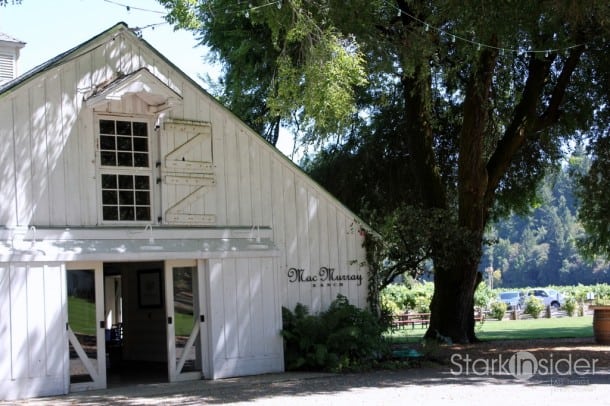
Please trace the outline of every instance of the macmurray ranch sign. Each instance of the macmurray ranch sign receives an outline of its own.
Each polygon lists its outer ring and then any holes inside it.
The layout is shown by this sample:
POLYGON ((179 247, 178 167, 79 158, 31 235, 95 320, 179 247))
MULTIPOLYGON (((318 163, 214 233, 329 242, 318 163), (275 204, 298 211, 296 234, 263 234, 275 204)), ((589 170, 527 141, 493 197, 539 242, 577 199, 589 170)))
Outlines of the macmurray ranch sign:
POLYGON ((362 275, 358 274, 340 274, 336 273, 334 268, 322 267, 319 270, 317 274, 306 273, 304 269, 296 268, 293 267, 288 269, 287 275, 290 283, 311 283, 312 287, 339 286, 343 286, 343 282, 356 281, 359 287, 362 283, 362 275))

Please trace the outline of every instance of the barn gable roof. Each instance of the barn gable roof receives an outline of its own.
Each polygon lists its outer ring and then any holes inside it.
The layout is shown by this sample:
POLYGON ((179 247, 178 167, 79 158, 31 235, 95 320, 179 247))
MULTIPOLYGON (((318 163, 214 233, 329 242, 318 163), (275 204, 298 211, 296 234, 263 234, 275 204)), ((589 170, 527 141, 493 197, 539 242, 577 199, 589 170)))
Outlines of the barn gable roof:
MULTIPOLYGON (((108 41, 126 33, 129 38, 141 45, 165 63, 200 92, 215 102, 217 106, 246 126, 242 119, 221 103, 188 75, 139 35, 124 22, 120 22, 82 43, 31 69, 13 80, 0 85, 0 100, 45 72, 69 62, 93 50, 106 45, 108 41)), ((183 97, 146 69, 141 69, 121 76, 109 83, 99 87, 86 97, 86 102, 91 106, 105 99, 111 99, 122 93, 138 93, 134 87, 142 86, 142 79, 151 86, 155 88, 155 92, 163 97, 156 100, 163 100, 163 105, 157 105, 158 108, 163 109, 165 105, 180 102, 183 97)), ((278 149, 259 134, 252 130, 252 134, 257 136, 279 155, 287 163, 317 186, 320 191, 329 198, 334 201, 353 217, 360 225, 370 231, 375 232, 370 227, 323 187, 316 182, 296 164, 278 149)), ((149 99, 147 103, 152 107, 156 101, 149 99)))

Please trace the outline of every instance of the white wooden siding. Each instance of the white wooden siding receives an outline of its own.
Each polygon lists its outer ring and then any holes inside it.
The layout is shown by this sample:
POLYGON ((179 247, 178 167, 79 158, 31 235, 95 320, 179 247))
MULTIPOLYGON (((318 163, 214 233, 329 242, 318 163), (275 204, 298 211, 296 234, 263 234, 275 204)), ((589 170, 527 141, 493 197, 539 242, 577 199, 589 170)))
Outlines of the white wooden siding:
MULTIPOLYGON (((195 203, 196 208, 215 215, 215 226, 270 226, 273 230, 273 238, 281 252, 278 267, 282 305, 292 308, 299 302, 309 306, 312 312, 322 310, 339 294, 346 295, 355 305, 364 306, 366 298, 366 269, 359 264, 364 258, 361 238, 353 215, 271 146, 194 84, 152 52, 129 33, 122 33, 113 42, 108 35, 82 50, 79 56, 57 67, 41 73, 15 90, 0 97, 0 135, 5 147, 0 150, 0 191, 3 196, 0 213, 0 226, 96 226, 99 221, 99 181, 96 177, 96 130, 93 111, 82 102, 95 86, 114 80, 117 72, 129 73, 144 66, 183 97, 182 105, 162 114, 160 121, 171 119, 210 122, 216 185, 195 203), (310 283, 289 283, 287 276, 288 269, 296 267, 314 276, 322 266, 335 269, 336 274, 362 274, 362 286, 353 281, 313 288, 310 283)), ((105 109, 108 113, 143 114, 147 107, 136 97, 127 97, 122 100, 109 103, 105 109)), ((167 205, 187 186, 175 186, 172 199, 164 199, 162 206, 153 208, 153 221, 168 209, 167 205)), ((152 150, 151 163, 162 159, 157 147, 152 150)), ((157 177, 157 171, 151 168, 151 175, 157 177)), ((160 199, 152 201, 157 207, 160 199)))
POLYGON ((272 258, 258 258, 256 259, 232 259, 210 260, 209 275, 210 282, 208 296, 212 310, 209 316, 210 334, 210 350, 212 363, 213 379, 232 376, 236 374, 247 375, 265 372, 278 372, 283 370, 282 342, 279 333, 281 322, 280 306, 277 300, 277 275, 272 258))
POLYGON ((52 395, 67 393, 67 374, 65 358, 67 342, 65 331, 66 315, 65 300, 65 271, 60 264, 1 263, 0 269, 0 307, 4 310, 0 321, 0 389, 1 399, 8 400, 26 397, 52 395))

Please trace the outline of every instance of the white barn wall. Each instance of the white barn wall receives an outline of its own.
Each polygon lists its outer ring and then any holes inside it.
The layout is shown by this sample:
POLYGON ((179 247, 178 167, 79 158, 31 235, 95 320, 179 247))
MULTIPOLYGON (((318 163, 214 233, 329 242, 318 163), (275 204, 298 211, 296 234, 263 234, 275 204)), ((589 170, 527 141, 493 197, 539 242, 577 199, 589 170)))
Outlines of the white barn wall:
MULTIPOLYGON (((178 89, 184 99, 182 105, 169 113, 170 118, 211 122, 217 185, 198 204, 201 210, 216 214, 216 224, 231 226, 257 225, 273 227, 275 239, 283 249, 284 255, 280 270, 284 274, 293 266, 315 274, 320 266, 328 266, 342 273, 360 272, 358 262, 364 260, 360 247, 361 240, 352 230, 353 216, 299 170, 229 112, 219 105, 152 52, 129 39, 121 38, 102 46, 90 45, 94 50, 47 72, 10 98, 12 107, 4 116, 12 119, 2 121, 0 131, 4 139, 14 142, 14 151, 18 151, 16 168, 9 165, 11 159, 2 160, 2 190, 4 196, 15 196, 15 200, 2 204, 20 208, 13 218, 10 213, 14 210, 2 210, 5 225, 70 226, 95 226, 98 222, 98 206, 93 117, 93 112, 82 103, 83 96, 94 84, 107 82, 115 71, 129 72, 144 66, 178 89), (16 179, 13 183, 5 179, 16 179)), ((292 308, 298 301, 307 304, 314 311, 324 308, 339 292, 360 306, 365 305, 362 289, 348 283, 338 288, 334 286, 318 292, 306 284, 290 287, 284 304, 292 308)), ((143 106, 129 100, 111 103, 110 110, 134 114, 143 112, 143 106)), ((180 186, 173 186, 177 193, 184 193, 180 186)))
POLYGON ((210 260, 209 269, 209 290, 208 298, 212 309, 209 319, 210 358, 212 365, 213 379, 234 376, 238 374, 245 375, 283 371, 282 340, 280 336, 281 316, 280 307, 274 292, 278 289, 277 276, 273 258, 251 258, 210 260))
POLYGON ((65 330, 67 315, 65 304, 65 271, 62 265, 57 263, 39 264, 15 263, 0 263, 0 307, 3 311, 0 320, 0 394, 2 399, 8 400, 26 397, 51 395, 67 393, 68 384, 64 370, 67 341, 65 330))
MULTIPOLYGON (((0 98, 0 134, 4 147, 0 151, 0 225, 13 226, 95 227, 99 225, 100 209, 96 158, 96 113, 84 101, 95 85, 104 84, 116 78, 116 72, 130 73, 144 66, 183 97, 182 104, 162 114, 160 131, 151 133, 160 139, 154 141, 152 152, 159 154, 164 143, 178 143, 180 139, 168 139, 162 123, 170 119, 208 123, 211 127, 215 185, 201 200, 191 204, 191 210, 215 214, 217 227, 269 227, 280 256, 274 259, 226 259, 210 261, 211 336, 215 341, 209 358, 219 366, 218 376, 226 376, 237 371, 259 371, 271 365, 273 369, 282 355, 274 352, 282 344, 276 328, 281 325, 281 305, 292 309, 298 302, 308 306, 312 314, 325 309, 338 294, 346 296, 353 305, 366 307, 367 281, 363 240, 356 217, 284 156, 162 58, 129 33, 122 33, 114 41, 105 36, 94 40, 63 64, 41 72, 0 98), (288 275, 290 269, 300 269, 305 277, 317 277, 321 267, 334 269, 335 275, 360 277, 360 280, 326 282, 321 286, 320 280, 291 281, 288 275), (260 311, 276 310, 273 317, 258 319, 260 311), (241 299, 247 291, 249 303, 241 299)), ((108 103, 107 112, 138 115, 146 112, 146 106, 135 96, 108 103)), ((162 200, 158 190, 153 190, 155 204, 153 218, 163 216, 167 207, 157 207, 162 200)), ((184 186, 165 188, 174 199, 194 189, 184 186)), ((194 148, 193 154, 203 156, 208 152, 194 148)), ((158 155, 152 157, 153 162, 163 159, 158 155)))

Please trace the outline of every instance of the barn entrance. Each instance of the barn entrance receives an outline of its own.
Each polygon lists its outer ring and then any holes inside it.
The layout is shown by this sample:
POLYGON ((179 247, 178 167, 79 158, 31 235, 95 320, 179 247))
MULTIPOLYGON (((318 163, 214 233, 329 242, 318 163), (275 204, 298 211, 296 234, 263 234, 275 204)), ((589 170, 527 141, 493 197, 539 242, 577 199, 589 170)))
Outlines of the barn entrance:
POLYGON ((201 379, 206 361, 206 353, 203 349, 204 303, 202 294, 204 285, 203 272, 206 261, 186 260, 167 261, 76 263, 67 266, 68 306, 68 329, 70 353, 70 390, 75 391, 141 383, 149 383, 201 379))
POLYGON ((104 280, 104 320, 108 387, 141 383, 150 383, 167 382, 167 370, 166 339, 163 274, 163 261, 149 261, 145 262, 103 262, 104 280))

